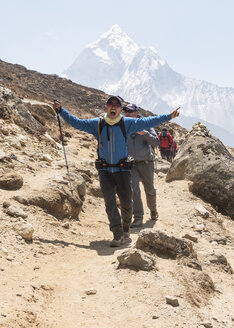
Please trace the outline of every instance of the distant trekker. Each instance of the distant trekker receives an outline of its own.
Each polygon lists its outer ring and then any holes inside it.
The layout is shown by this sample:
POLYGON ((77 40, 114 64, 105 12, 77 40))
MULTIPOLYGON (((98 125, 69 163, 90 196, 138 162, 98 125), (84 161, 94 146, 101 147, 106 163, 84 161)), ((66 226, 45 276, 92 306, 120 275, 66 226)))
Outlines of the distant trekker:
POLYGON ((101 189, 104 197, 106 211, 109 221, 109 227, 113 234, 113 239, 110 246, 117 247, 121 245, 130 235, 130 227, 132 215, 132 208, 131 169, 131 163, 128 159, 127 148, 127 141, 130 135, 136 132, 159 125, 176 117, 179 115, 178 109, 174 110, 171 114, 138 118, 125 118, 121 115, 122 107, 122 98, 115 96, 110 96, 106 103, 106 113, 103 119, 96 118, 90 119, 80 119, 69 113, 67 109, 63 108, 59 102, 55 101, 53 107, 56 111, 60 113, 61 117, 76 129, 92 134, 98 141, 98 158, 96 161, 96 167, 98 171, 101 189), (120 202, 121 215, 118 209, 116 202, 116 194, 117 192, 120 202))
POLYGON ((162 131, 159 135, 160 145, 160 151, 162 159, 164 159, 170 162, 171 162, 171 156, 170 152, 171 146, 173 142, 173 139, 171 135, 168 131, 166 127, 164 127, 163 129, 162 127, 162 131))

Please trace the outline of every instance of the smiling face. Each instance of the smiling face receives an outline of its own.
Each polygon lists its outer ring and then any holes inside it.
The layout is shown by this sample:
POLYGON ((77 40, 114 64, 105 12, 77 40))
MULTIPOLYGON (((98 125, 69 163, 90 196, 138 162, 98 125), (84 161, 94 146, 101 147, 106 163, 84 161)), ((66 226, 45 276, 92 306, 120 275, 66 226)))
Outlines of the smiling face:
POLYGON ((106 107, 107 115, 110 119, 114 119, 118 117, 120 114, 122 110, 122 108, 120 104, 117 100, 114 99, 112 100, 106 104, 106 107))

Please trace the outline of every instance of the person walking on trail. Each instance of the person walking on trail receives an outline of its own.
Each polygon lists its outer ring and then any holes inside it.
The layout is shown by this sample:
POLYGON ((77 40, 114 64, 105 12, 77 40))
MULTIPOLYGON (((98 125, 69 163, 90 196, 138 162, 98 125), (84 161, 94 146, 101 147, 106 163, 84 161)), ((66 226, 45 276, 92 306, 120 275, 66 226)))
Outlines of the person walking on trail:
POLYGON ((115 96, 110 96, 106 103, 106 113, 103 119, 99 118, 85 119, 80 119, 70 113, 67 109, 63 108, 59 102, 54 101, 53 107, 67 123, 77 129, 94 135, 98 142, 98 158, 95 163, 98 170, 100 185, 104 198, 106 211, 109 221, 109 225, 110 229, 113 234, 113 239, 109 245, 113 247, 119 247, 124 242, 125 238, 129 238, 130 234, 130 228, 132 216, 132 206, 131 171, 131 166, 128 160, 127 151, 127 140, 131 134, 154 126, 159 125, 172 119, 179 115, 178 109, 174 110, 171 114, 167 114, 156 116, 152 116, 145 118, 125 118, 121 115, 122 107, 122 98, 115 96), (116 192, 119 198, 121 214, 119 212, 116 202, 116 192))
MULTIPOLYGON (((140 182, 141 181, 144 187, 145 192, 146 196, 147 205, 150 210, 151 219, 156 221, 158 217, 158 214, 156 206, 156 190, 154 186, 154 165, 155 157, 152 151, 152 147, 154 148, 160 145, 160 142, 156 133, 153 128, 149 128, 135 133, 130 136, 128 140, 127 149, 130 156, 134 158, 134 162, 133 167, 131 171, 132 182, 133 198, 133 212, 134 220, 132 224, 131 223, 131 228, 141 227, 143 223, 143 219, 144 213, 143 205, 141 197, 140 182)), ((135 104, 129 104, 123 108, 125 117, 140 118, 139 109, 135 104)))
POLYGON ((161 129, 163 130, 162 131, 159 135, 160 145, 160 151, 162 159, 164 159, 170 162, 171 162, 171 155, 170 157, 171 151, 171 146, 173 142, 172 136, 171 136, 166 127, 165 127, 161 129))
POLYGON ((171 145, 170 151, 170 155, 171 161, 174 159, 178 150, 178 147, 176 142, 174 138, 174 133, 173 129, 169 129, 169 133, 171 134, 173 141, 171 145))

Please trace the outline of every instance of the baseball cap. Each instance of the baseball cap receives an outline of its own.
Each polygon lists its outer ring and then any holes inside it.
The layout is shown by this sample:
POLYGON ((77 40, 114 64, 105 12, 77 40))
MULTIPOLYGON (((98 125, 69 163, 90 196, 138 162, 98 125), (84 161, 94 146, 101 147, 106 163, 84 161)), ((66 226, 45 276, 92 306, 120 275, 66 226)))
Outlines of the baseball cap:
POLYGON ((110 96, 107 101, 106 103, 108 104, 113 100, 119 101, 118 102, 121 106, 122 108, 122 98, 118 96, 110 96))
POLYGON ((129 104, 122 109, 126 112, 132 112, 139 111, 139 107, 134 104, 129 104))

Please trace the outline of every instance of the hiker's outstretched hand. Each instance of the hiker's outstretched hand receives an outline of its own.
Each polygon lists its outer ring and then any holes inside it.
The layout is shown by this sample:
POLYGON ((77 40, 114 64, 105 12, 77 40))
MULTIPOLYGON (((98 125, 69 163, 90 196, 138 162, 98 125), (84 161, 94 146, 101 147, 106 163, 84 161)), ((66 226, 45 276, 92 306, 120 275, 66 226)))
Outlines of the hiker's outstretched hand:
POLYGON ((173 111, 170 115, 171 119, 172 119, 179 116, 179 111, 180 107, 177 108, 177 109, 173 111))
POLYGON ((53 108, 56 112, 60 112, 62 107, 60 102, 56 100, 54 100, 53 104, 53 108))

